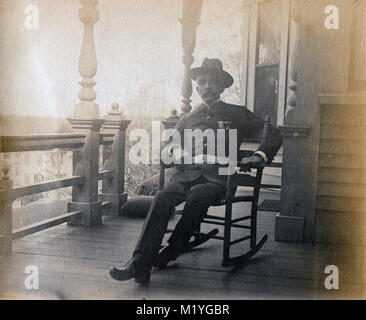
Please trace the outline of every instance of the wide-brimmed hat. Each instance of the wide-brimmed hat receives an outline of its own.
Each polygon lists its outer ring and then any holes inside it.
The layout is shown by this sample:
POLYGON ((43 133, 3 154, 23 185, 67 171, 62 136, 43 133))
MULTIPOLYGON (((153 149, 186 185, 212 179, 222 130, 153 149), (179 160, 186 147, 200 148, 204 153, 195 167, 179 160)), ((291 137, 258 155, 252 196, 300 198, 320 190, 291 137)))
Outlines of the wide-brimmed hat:
POLYGON ((223 70, 223 65, 221 60, 217 59, 211 59, 205 58, 203 62, 202 63, 201 67, 193 68, 190 71, 190 75, 192 79, 196 81, 197 76, 200 74, 207 74, 207 73, 216 75, 219 80, 222 81, 226 89, 227 88, 229 87, 233 84, 234 80, 232 76, 227 72, 223 70))

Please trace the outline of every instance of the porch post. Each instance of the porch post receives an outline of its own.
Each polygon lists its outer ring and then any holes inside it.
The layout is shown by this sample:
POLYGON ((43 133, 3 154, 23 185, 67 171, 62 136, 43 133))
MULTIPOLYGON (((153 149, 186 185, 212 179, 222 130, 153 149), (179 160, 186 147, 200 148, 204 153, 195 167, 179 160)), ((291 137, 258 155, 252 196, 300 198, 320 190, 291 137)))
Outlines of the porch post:
MULTIPOLYGON (((297 194, 298 190, 294 191, 294 186, 296 179, 303 180, 299 176, 299 170, 304 171, 301 159, 307 158, 302 153, 300 157, 301 150, 305 150, 304 145, 305 139, 308 134, 308 130, 304 127, 292 125, 285 125, 280 127, 283 137, 283 164, 282 175, 281 198, 281 212, 276 216, 275 223, 275 241, 285 241, 304 242, 304 236, 305 217, 298 212, 299 202, 298 197, 303 196, 297 194)), ((301 40, 299 37, 299 25, 297 16, 293 15, 290 20, 290 41, 288 69, 287 97, 285 114, 285 118, 288 123, 291 116, 295 110, 297 103, 298 57, 299 43, 301 40)))
POLYGON ((124 191, 125 158, 126 130, 131 120, 123 120, 123 114, 119 110, 119 106, 116 102, 112 104, 112 109, 106 117, 106 120, 103 126, 103 132, 108 133, 113 133, 114 136, 112 145, 107 145, 103 146, 103 170, 113 170, 113 175, 104 179, 102 183, 102 192, 99 196, 99 200, 104 201, 111 201, 111 207, 108 212, 112 215, 119 215, 120 209, 123 204, 127 199, 127 195, 124 191))
POLYGON ((94 103, 96 94, 93 88, 96 83, 93 79, 97 70, 97 63, 94 42, 93 28, 95 23, 99 20, 99 11, 96 7, 98 0, 80 0, 83 7, 79 9, 79 17, 84 25, 84 30, 83 39, 79 62, 79 72, 82 78, 79 83, 82 87, 78 94, 80 101, 74 108, 74 119, 68 119, 72 126, 74 132, 83 134, 86 136, 84 145, 81 151, 74 151, 73 160, 73 176, 84 176, 85 180, 84 184, 80 186, 74 186, 72 192, 72 202, 68 204, 68 211, 82 211, 82 219, 74 219, 69 222, 70 225, 76 225, 91 226, 101 224, 101 213, 102 215, 101 203, 98 199, 98 173, 99 169, 98 165, 99 157, 99 131, 104 121, 105 120, 99 119, 99 106, 94 103))
POLYGON ((275 220, 275 241, 304 242, 314 242, 314 220, 317 155, 318 131, 317 127, 318 113, 315 107, 314 99, 319 89, 319 79, 317 69, 320 69, 320 62, 318 58, 314 60, 315 53, 308 54, 316 47, 312 33, 315 26, 307 19, 303 17, 304 3, 291 3, 290 18, 288 79, 287 84, 287 96, 284 125, 280 127, 283 137, 283 161, 281 195, 281 209, 275 220))

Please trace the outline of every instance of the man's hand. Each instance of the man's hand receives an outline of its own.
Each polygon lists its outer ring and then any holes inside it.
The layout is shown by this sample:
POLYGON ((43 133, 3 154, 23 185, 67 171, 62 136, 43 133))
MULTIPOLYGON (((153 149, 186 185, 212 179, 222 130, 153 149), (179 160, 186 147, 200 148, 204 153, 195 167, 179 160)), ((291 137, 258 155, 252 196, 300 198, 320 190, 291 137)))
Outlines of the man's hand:
POLYGON ((184 158, 189 156, 191 155, 184 150, 185 149, 177 148, 173 148, 172 153, 172 157, 174 165, 175 164, 184 164, 184 158))
POLYGON ((264 158, 260 155, 256 154, 252 155, 253 156, 243 158, 240 163, 241 165, 240 170, 238 171, 245 172, 250 171, 250 168, 258 168, 263 167, 265 166, 265 162, 264 158))

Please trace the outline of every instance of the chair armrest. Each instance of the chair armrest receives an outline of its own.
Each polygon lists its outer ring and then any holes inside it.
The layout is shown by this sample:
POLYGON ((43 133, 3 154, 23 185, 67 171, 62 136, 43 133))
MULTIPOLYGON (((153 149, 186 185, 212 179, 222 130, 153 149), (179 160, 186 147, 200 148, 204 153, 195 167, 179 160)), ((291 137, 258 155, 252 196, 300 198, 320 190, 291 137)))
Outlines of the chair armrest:
MULTIPOLYGON (((249 169, 265 169, 263 168, 267 165, 265 163, 264 164, 252 165, 249 167, 249 169)), ((237 166, 241 169, 246 168, 248 168, 248 166, 249 165, 244 165, 239 162, 237 162, 237 166)))
MULTIPOLYGON (((247 167, 245 168, 252 169, 263 169, 268 165, 264 163, 265 164, 253 165, 248 168, 248 165, 244 165, 239 161, 236 162, 236 167, 240 168, 241 169, 247 167)), ((229 164, 228 164, 224 164, 226 165, 221 165, 225 167, 229 166, 229 164)))
POLYGON ((262 173, 264 168, 267 165, 263 165, 251 166, 249 167, 241 164, 240 162, 236 162, 236 165, 239 169, 239 173, 240 171, 240 170, 246 168, 245 172, 241 171, 244 174, 235 175, 237 176, 232 175, 228 175, 227 178, 226 184, 227 188, 227 190, 231 190, 234 186, 243 186, 256 187, 256 186, 261 184, 262 173), (254 176, 246 174, 244 173, 247 172, 251 172, 250 168, 251 169, 256 169, 256 175, 254 176))

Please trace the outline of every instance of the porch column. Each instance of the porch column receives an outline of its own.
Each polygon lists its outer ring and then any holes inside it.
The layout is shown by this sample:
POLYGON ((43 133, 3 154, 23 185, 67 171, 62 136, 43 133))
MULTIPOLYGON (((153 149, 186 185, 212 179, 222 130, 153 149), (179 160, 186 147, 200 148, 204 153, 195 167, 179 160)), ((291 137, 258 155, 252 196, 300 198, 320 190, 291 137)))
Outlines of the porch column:
POLYGON ((299 54, 301 49, 301 44, 306 36, 306 26, 300 23, 299 18, 299 13, 294 10, 290 20, 290 34, 288 72, 287 95, 285 119, 285 125, 280 127, 283 137, 283 159, 281 197, 281 209, 275 220, 275 241, 287 241, 300 242, 313 240, 311 215, 314 211, 314 203, 315 199, 312 198, 314 185, 312 173, 314 169, 311 147, 311 137, 310 135, 311 127, 302 124, 304 120, 298 115, 300 108, 304 109, 303 101, 299 101, 298 92, 298 74, 301 67, 299 54))
POLYGON ((91 226, 101 224, 101 213, 102 215, 101 203, 98 199, 98 173, 99 169, 98 165, 99 157, 99 132, 104 120, 99 119, 99 106, 94 103, 96 94, 93 88, 96 83, 93 79, 97 70, 97 63, 94 42, 93 28, 95 23, 99 20, 99 11, 96 7, 99 0, 80 0, 82 6, 79 10, 79 17, 84 25, 84 30, 83 39, 79 62, 79 72, 82 78, 80 82, 81 88, 78 95, 80 102, 75 106, 73 119, 68 119, 72 126, 74 132, 83 134, 86 136, 84 145, 82 150, 73 152, 73 176, 85 176, 85 181, 83 185, 73 187, 72 196, 72 202, 68 204, 68 211, 82 211, 82 218, 77 220, 73 220, 68 224, 75 225, 91 226))

